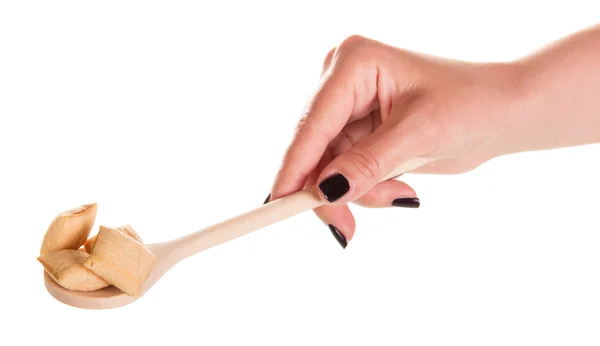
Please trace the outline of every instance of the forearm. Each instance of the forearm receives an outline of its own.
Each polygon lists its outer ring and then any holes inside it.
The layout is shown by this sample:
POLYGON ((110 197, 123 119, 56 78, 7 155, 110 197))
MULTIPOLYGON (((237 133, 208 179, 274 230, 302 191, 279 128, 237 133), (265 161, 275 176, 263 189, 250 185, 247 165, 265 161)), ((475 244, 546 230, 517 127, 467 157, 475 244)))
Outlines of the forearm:
POLYGON ((505 145, 505 153, 550 149, 597 143, 600 143, 600 25, 598 25, 567 37, 515 63, 520 72, 515 105, 508 127, 505 145))

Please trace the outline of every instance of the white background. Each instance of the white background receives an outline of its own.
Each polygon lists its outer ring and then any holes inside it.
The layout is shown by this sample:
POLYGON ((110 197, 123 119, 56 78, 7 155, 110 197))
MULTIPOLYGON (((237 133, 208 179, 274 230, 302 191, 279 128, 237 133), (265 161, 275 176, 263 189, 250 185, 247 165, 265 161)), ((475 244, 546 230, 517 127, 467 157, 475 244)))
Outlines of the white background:
POLYGON ((177 265, 144 298, 124 308, 102 311, 81 310, 61 304, 44 291, 41 266, 35 259, 48 224, 58 212, 89 202, 99 203, 97 223, 116 227, 130 222, 149 244, 175 238, 262 205, 305 100, 315 89, 324 55, 348 35, 359 34, 413 50, 473 61, 514 59, 598 21, 599 5, 593 1, 565 1, 558 4, 517 1, 361 1, 319 2, 79 1, 3 1, 0 6, 0 209, 1 250, 0 345, 31 343, 97 345, 156 342, 172 345, 312 345, 317 344, 408 345, 600 345, 600 231, 598 213, 600 147, 594 146, 516 155, 492 161, 473 172, 457 176, 406 176, 422 200, 421 209, 354 209, 358 225, 356 237, 344 251, 312 212, 301 214, 195 256, 177 265))

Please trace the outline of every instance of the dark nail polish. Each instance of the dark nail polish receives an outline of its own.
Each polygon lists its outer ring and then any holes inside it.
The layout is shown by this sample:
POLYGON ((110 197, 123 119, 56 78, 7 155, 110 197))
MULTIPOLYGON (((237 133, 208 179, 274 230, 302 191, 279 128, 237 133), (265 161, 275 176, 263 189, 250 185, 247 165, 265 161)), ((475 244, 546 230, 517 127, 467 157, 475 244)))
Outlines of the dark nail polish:
POLYGON ((269 193, 269 194, 263 203, 263 205, 269 202, 270 201, 271 193, 269 193))
POLYGON ((397 199, 392 202, 392 206, 398 207, 411 208, 419 208, 420 206, 420 200, 417 198, 399 198, 401 199, 397 199))
POLYGON ((334 202, 340 198, 349 191, 350 188, 348 180, 341 174, 337 174, 333 175, 322 181, 319 185, 319 187, 326 199, 330 202, 334 202))
POLYGON ((330 224, 328 226, 331 232, 340 245, 345 249, 347 246, 347 241, 344 235, 341 233, 339 231, 336 227, 330 224))

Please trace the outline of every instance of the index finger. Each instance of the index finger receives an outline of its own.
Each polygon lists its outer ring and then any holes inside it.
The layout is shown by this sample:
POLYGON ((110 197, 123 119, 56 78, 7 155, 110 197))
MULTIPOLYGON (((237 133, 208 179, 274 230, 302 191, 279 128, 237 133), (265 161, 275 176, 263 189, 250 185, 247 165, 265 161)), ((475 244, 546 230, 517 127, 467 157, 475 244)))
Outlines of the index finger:
POLYGON ((306 107, 305 114, 297 124, 295 134, 283 158, 282 163, 275 179, 270 198, 272 200, 291 194, 302 189, 308 177, 315 169, 329 144, 345 126, 353 111, 354 99, 354 85, 344 80, 343 75, 334 73, 325 78, 316 93, 306 107))

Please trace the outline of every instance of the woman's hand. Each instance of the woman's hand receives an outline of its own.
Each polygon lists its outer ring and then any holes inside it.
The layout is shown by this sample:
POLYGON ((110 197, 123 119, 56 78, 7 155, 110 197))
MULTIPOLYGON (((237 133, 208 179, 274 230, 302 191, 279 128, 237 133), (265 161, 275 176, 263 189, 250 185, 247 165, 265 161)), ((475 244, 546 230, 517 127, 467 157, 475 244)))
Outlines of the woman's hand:
POLYGON ((535 61, 522 60, 517 63, 471 63, 440 58, 410 52, 358 36, 352 36, 326 55, 319 87, 307 106, 304 115, 298 123, 295 135, 285 155, 268 200, 273 200, 300 190, 306 186, 317 184, 320 189, 319 193, 325 204, 314 210, 344 248, 352 238, 355 230, 355 221, 347 205, 351 202, 367 207, 419 207, 419 200, 414 190, 404 183, 396 180, 381 181, 397 167, 413 159, 430 159, 430 163, 413 171, 417 173, 454 174, 468 171, 495 157, 528 148, 528 140, 517 135, 531 117, 527 114, 540 114, 533 107, 536 97, 530 97, 533 78, 527 71, 534 71, 535 61))

